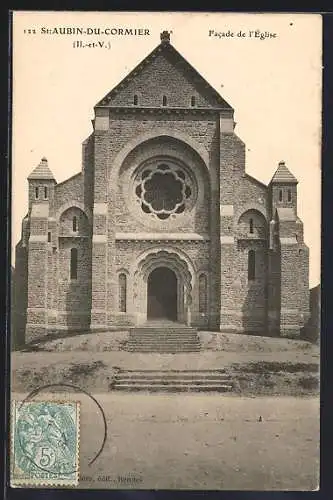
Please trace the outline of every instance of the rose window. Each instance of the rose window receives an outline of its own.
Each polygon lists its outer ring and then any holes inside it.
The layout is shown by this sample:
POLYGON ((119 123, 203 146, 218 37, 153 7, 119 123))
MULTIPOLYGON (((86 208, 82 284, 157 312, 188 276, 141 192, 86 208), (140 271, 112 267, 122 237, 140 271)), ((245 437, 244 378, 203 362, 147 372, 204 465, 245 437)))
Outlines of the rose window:
POLYGON ((171 214, 179 214, 185 211, 186 205, 192 194, 191 184, 184 172, 178 167, 165 164, 161 164, 154 168, 148 168, 144 169, 138 180, 135 190, 136 195, 143 211, 148 214, 152 214, 163 220, 169 218, 171 214))

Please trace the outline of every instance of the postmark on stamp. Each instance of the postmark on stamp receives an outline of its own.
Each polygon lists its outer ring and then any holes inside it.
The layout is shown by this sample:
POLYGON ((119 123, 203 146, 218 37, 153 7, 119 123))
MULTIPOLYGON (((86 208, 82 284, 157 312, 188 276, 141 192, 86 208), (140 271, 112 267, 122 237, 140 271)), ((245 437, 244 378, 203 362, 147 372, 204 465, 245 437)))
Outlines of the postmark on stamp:
POLYGON ((13 400, 12 409, 11 450, 11 486, 17 486, 22 485, 49 486, 62 485, 74 486, 78 485, 79 469, 80 408, 79 402, 40 401, 18 402, 13 400))

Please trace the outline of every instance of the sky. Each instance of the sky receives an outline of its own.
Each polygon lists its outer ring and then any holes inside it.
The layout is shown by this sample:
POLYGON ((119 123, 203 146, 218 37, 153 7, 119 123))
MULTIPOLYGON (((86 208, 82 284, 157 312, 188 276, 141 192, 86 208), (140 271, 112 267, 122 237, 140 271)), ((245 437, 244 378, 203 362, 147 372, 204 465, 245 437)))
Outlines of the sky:
POLYGON ((27 177, 45 155, 57 182, 62 181, 81 170, 81 144, 92 132, 93 107, 105 95, 160 43, 160 33, 165 30, 171 31, 171 43, 225 99, 235 109, 236 133, 246 143, 246 171, 267 185, 282 159, 298 180, 298 215, 303 220, 305 241, 310 249, 310 286, 316 286, 320 280, 321 160, 321 79, 322 62, 321 37, 321 16, 313 14, 150 13, 68 12, 14 12, 13 32, 12 215, 12 249, 20 239, 22 218, 26 215, 28 204, 28 188, 27 177), (112 29, 119 34, 85 35, 48 34, 44 31, 65 27, 112 29), (103 48, 73 48, 73 41, 104 42, 103 48), (149 35, 121 35, 118 30, 127 28, 149 30, 149 35))

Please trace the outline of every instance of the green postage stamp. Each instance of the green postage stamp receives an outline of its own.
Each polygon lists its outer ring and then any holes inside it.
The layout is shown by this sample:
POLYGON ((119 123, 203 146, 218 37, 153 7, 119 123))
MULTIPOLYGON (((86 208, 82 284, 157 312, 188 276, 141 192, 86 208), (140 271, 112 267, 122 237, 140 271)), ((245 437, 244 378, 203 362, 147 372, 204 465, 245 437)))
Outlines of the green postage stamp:
POLYGON ((80 409, 79 402, 40 401, 28 402, 21 402, 13 401, 12 408, 11 453, 11 461, 10 465, 12 486, 26 485, 45 486, 65 485, 74 486, 78 484, 79 470, 80 409))

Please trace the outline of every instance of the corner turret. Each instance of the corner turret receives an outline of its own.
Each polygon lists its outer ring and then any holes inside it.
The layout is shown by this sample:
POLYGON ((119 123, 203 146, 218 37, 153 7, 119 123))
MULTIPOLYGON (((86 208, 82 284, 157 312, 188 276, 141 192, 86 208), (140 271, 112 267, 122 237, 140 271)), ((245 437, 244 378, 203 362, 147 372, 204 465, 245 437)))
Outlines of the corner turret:
POLYGON ((274 214, 276 209, 281 208, 287 208, 292 209, 296 218, 297 212, 297 186, 298 182, 297 180, 287 167, 284 161, 279 161, 278 167, 271 180, 269 186, 271 194, 272 206, 272 213, 274 214))
POLYGON ((43 157, 40 162, 37 166, 31 173, 28 177, 29 187, 29 209, 31 209, 32 203, 43 203, 48 202, 53 205, 54 195, 54 186, 56 185, 56 181, 53 174, 48 165, 47 158, 43 157))

